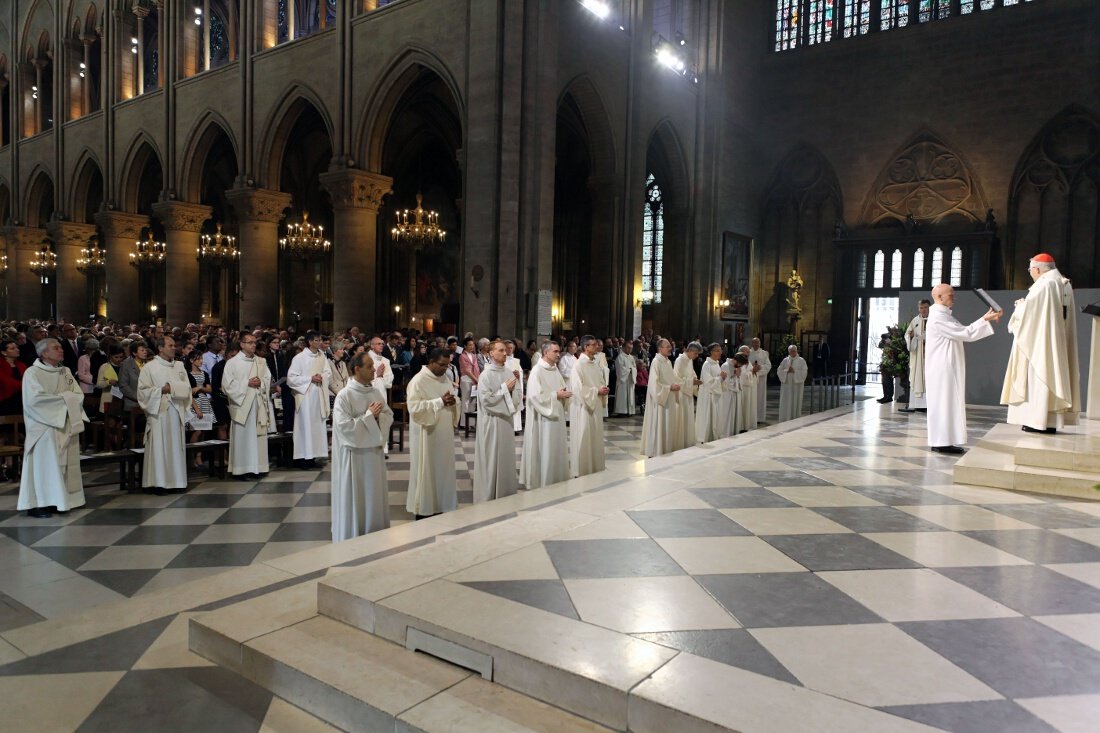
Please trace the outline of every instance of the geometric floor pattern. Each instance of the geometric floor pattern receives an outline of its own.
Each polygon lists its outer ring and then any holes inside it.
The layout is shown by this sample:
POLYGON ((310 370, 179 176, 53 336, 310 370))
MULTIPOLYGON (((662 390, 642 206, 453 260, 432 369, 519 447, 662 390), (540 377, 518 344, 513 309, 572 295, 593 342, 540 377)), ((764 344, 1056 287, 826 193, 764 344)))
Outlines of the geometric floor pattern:
MULTIPOLYGON (((728 470, 638 508, 612 515, 528 550, 518 566, 507 555, 479 566, 475 578, 451 577, 472 589, 617 631, 942 729, 962 733, 1095 731, 1100 714, 1100 503, 952 485, 952 459, 923 448, 924 416, 864 405, 877 419, 845 421, 774 448, 769 440, 728 453, 728 470)), ((308 472, 275 471, 262 482, 198 482, 185 496, 127 496, 108 489, 89 491, 89 506, 62 519, 30 520, 15 513, 10 489, 0 499, 0 594, 0 716, 7 731, 329 731, 329 726, 186 650, 187 622, 202 605, 28 658, 3 639, 4 630, 146 592, 329 541, 327 471, 308 472)), ((608 461, 631 461, 637 451, 641 420, 608 420, 608 461)), ((401 512, 408 457, 395 453, 388 462, 394 523, 409 519, 401 512)), ((971 440, 1005 418, 1002 409, 969 409, 971 440)), ((462 491, 468 491, 472 440, 456 440, 462 491)))

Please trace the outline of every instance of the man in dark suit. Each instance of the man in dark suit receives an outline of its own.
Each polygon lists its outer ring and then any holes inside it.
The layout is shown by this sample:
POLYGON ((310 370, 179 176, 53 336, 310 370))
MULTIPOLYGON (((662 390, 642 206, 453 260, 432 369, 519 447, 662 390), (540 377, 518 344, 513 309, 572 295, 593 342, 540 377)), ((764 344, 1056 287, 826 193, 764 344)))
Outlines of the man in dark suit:
POLYGON ((78 340, 76 326, 70 323, 67 323, 62 326, 62 337, 61 342, 63 354, 63 365, 70 370, 74 378, 76 377, 78 365, 78 359, 82 352, 81 346, 78 340))
POLYGON ((293 431, 295 404, 292 390, 284 382, 280 385, 275 384, 280 380, 285 380, 286 374, 291 362, 281 348, 282 340, 279 336, 275 335, 270 337, 267 343, 268 349, 268 354, 266 358, 276 399, 281 400, 282 412, 282 423, 280 428, 285 434, 293 431))
POLYGON ((20 351, 19 359, 27 368, 32 367, 37 358, 36 343, 46 336, 45 329, 37 325, 26 327, 26 341, 19 347, 20 351))

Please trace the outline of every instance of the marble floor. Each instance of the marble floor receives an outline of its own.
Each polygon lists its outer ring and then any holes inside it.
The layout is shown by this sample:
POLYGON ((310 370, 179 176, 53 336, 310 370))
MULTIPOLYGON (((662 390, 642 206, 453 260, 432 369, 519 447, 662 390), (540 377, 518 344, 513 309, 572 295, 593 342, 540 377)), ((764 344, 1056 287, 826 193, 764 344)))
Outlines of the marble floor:
MULTIPOLYGON (((607 472, 332 547, 318 534, 327 524, 327 475, 272 474, 264 483, 205 482, 161 505, 109 506, 136 497, 114 496, 57 525, 37 526, 9 513, 0 525, 0 715, 8 730, 331 731, 322 721, 188 650, 186 626, 248 599, 319 581, 362 591, 383 576, 389 589, 372 602, 377 619, 399 616, 604 683, 603 675, 624 675, 612 656, 592 658, 601 644, 629 644, 631 666, 651 664, 626 686, 633 718, 600 720, 611 729, 656 730, 669 708, 730 729, 1005 732, 1095 731, 1100 703, 1100 503, 956 485, 951 481, 953 458, 930 453, 923 445, 924 417, 865 402, 654 461, 634 460, 640 421, 611 421, 607 472), (554 637, 592 639, 592 649, 572 645, 564 656, 554 637), (541 630, 511 638, 506 628, 541 630)), ((1004 418, 1001 410, 970 409, 973 440, 1004 418)), ((390 460, 395 505, 402 502, 400 455, 390 460)), ((533 696, 571 710, 552 690, 533 696)), ((599 720, 602 712, 572 711, 599 720)))

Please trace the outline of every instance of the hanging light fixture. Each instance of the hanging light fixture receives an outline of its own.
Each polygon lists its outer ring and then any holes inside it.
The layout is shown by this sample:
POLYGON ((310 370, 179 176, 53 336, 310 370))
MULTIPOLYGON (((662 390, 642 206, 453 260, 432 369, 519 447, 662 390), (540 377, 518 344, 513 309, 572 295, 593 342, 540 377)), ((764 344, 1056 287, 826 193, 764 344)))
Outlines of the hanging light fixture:
POLYGON ((197 249, 197 258, 200 262, 205 263, 217 268, 232 264, 239 259, 239 251, 235 245, 236 240, 234 236, 222 233, 222 226, 218 222, 215 234, 206 234, 202 235, 200 244, 197 249))
POLYGON ((324 239, 323 226, 310 224, 308 212, 303 212, 301 222, 287 224, 287 234, 279 240, 281 250, 296 259, 304 261, 312 261, 323 258, 330 250, 333 244, 328 240, 324 239))
POLYGON ((135 240, 135 251, 130 253, 130 264, 140 270, 150 270, 159 267, 164 263, 166 255, 166 244, 154 240, 152 231, 150 227, 147 240, 135 240))
POLYGON ((49 276, 56 272, 57 262, 56 254, 50 248, 49 244, 44 242, 41 248, 36 253, 30 262, 29 269, 43 281, 47 283, 49 276))
POLYGON ((93 236, 89 241, 90 246, 86 248, 82 248, 80 257, 76 261, 76 269, 86 276, 91 277, 102 274, 105 270, 105 251, 99 247, 97 237, 93 236))
POLYGON ((8 269, 8 257, 5 253, 4 255, 0 255, 0 277, 6 277, 8 269))
POLYGON ((435 242, 443 243, 446 233, 438 225, 438 212, 422 209, 422 195, 418 192, 416 196, 417 207, 413 210, 400 210, 396 212, 396 225, 391 231, 392 238, 396 241, 402 241, 415 246, 421 246, 435 242))

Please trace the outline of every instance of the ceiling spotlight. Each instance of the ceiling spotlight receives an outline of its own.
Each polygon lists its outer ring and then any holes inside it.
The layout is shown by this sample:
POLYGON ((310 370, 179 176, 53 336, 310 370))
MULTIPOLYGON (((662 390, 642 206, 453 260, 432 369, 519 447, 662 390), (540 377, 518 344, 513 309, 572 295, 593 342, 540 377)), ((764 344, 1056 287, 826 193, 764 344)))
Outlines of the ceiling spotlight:
POLYGON ((582 5, 588 10, 602 20, 607 18, 610 14, 610 9, 609 5, 601 0, 582 0, 582 5))

